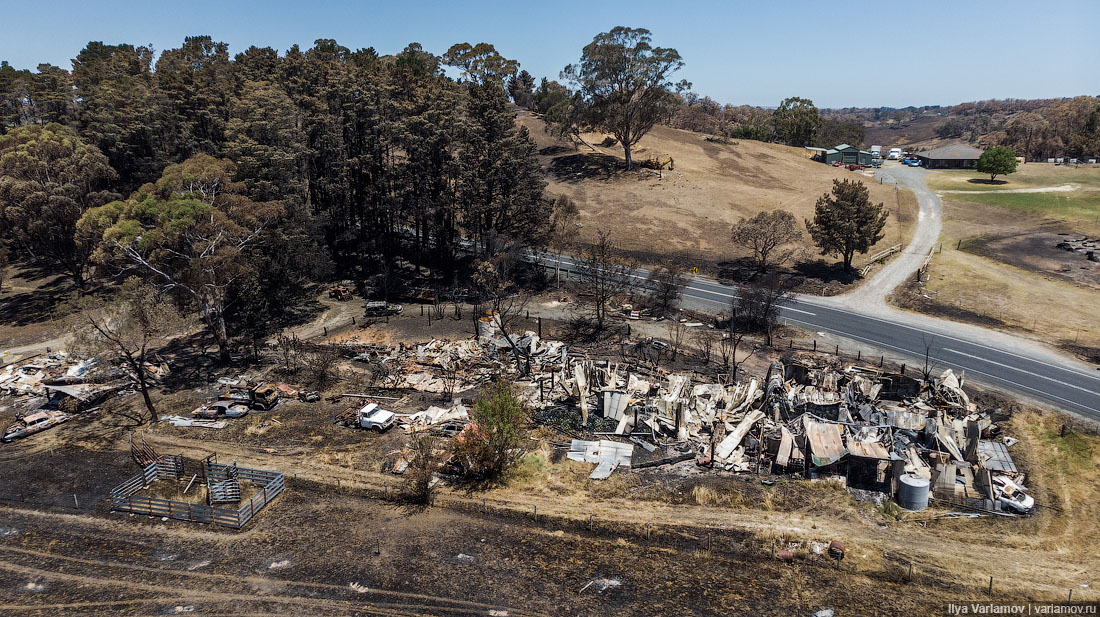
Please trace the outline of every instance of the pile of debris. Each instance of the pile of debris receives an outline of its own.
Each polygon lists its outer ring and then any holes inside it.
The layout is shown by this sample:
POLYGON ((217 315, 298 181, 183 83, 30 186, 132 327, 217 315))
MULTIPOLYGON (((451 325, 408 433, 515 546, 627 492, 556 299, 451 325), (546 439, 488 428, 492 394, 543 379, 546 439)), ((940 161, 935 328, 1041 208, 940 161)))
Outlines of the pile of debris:
POLYGON ((1098 247, 1099 240, 1085 236, 1076 239, 1068 237, 1068 234, 1058 234, 1067 237, 1056 244, 1057 248, 1070 252, 1084 255, 1088 261, 1096 262, 1100 262, 1100 247, 1098 247))
MULTIPOLYGON (((572 354, 562 342, 545 340, 534 332, 506 334, 497 315, 490 313, 479 320, 478 341, 451 343, 436 341, 414 346, 374 347, 360 351, 354 358, 377 366, 390 363, 403 369, 391 386, 433 393, 461 393, 504 373, 520 374, 519 384, 538 421, 573 436, 569 458, 597 464, 593 479, 605 478, 617 468, 674 465, 682 472, 755 473, 834 477, 853 489, 890 494, 906 509, 922 510, 933 497, 952 506, 996 513, 1028 513, 1035 506, 1008 451, 1014 440, 1002 436, 996 412, 980 411, 963 390, 964 377, 948 370, 938 377, 926 379, 864 367, 811 366, 802 362, 774 363, 762 383, 754 378, 748 383, 694 382, 689 375, 660 373, 572 354)), ((466 408, 458 401, 450 408, 433 407, 405 418, 401 425, 409 432, 432 429, 447 435, 459 433, 470 422, 466 408)))
MULTIPOLYGON (((0 371, 0 397, 11 397, 11 405, 15 410, 15 420, 0 428, 0 439, 6 442, 41 431, 66 421, 69 414, 91 411, 110 396, 122 390, 136 388, 136 376, 124 365, 109 365, 94 358, 80 359, 70 358, 65 352, 49 352, 20 359, 5 365, 0 371)), ((146 369, 150 378, 155 382, 169 373, 168 364, 147 364, 146 369)))
MULTIPOLYGON (((657 383, 612 364, 579 360, 568 364, 552 377, 551 404, 532 401, 565 414, 564 402, 573 404, 585 424, 592 412, 616 422, 613 434, 650 447, 693 451, 696 467, 732 472, 836 477, 850 487, 896 494, 900 505, 916 511, 927 506, 931 496, 954 505, 993 512, 1029 513, 1035 506, 1007 449, 1016 441, 1003 436, 991 412, 979 411, 963 390, 963 377, 950 370, 931 380, 854 366, 842 370, 774 362, 763 384, 692 383, 688 375, 669 375, 664 383, 657 383)), ((683 460, 682 456, 666 456, 662 463, 683 460)), ((571 451, 591 445, 574 443, 571 451)))

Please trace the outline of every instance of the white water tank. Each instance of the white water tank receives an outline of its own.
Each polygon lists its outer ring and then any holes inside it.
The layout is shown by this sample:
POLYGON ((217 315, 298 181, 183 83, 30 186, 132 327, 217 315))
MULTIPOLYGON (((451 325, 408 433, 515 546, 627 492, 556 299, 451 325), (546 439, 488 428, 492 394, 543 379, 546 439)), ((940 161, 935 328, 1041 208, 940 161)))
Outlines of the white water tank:
POLYGON ((928 506, 930 481, 928 479, 919 477, 909 474, 904 474, 899 479, 897 499, 898 505, 907 510, 914 511, 919 511, 924 509, 928 506))

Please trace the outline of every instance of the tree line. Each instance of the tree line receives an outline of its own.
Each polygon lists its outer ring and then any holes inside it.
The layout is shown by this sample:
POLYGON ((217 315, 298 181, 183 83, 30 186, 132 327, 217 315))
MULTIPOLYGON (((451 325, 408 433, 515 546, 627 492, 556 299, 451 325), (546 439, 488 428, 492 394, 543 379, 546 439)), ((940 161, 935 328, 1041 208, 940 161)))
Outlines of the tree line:
MULTIPOLYGON (((149 47, 91 42, 75 57, 70 70, 43 64, 31 72, 0 64, 0 259, 38 259, 65 273, 78 291, 103 275, 115 281, 134 275, 199 316, 227 361, 235 335, 261 339, 305 294, 309 284, 337 270, 391 279, 398 259, 441 280, 455 280, 470 254, 484 265, 520 246, 549 246, 561 253, 575 234, 576 207, 566 198, 549 200, 531 136, 515 123, 514 104, 541 112, 551 130, 575 136, 592 129, 608 132, 620 143, 629 169, 632 148, 655 124, 675 122, 687 108, 711 106, 689 94, 690 84, 672 78, 684 64, 677 50, 653 45, 648 30, 619 27, 597 35, 559 75, 566 85, 543 79, 536 89, 534 78, 488 43, 459 43, 437 57, 415 43, 387 57, 370 48, 352 50, 324 38, 306 50, 251 47, 231 58, 226 44, 200 35, 156 56, 149 47)), ((745 116, 771 126, 770 137, 796 145, 813 144, 824 128, 813 102, 793 96, 764 117, 745 116)), ((462 274, 474 286, 508 290, 509 276, 486 277, 487 267, 466 267, 462 274)), ((807 225, 822 249, 842 256, 849 267, 853 248, 807 225)), ((602 304, 595 316, 602 326, 602 304)))
POLYGON ((196 309, 227 358, 232 320, 239 331, 262 326, 294 299, 304 284, 338 268, 352 267, 361 275, 388 268, 398 257, 437 272, 454 273, 462 252, 491 256, 504 240, 537 244, 546 232, 550 207, 532 139, 516 124, 504 83, 519 65, 500 56, 491 45, 458 44, 439 57, 413 43, 395 55, 382 56, 372 49, 351 50, 331 40, 318 40, 310 50, 294 46, 281 55, 275 49, 252 47, 230 58, 227 44, 199 35, 156 56, 149 47, 91 42, 74 58, 71 70, 44 64, 33 72, 0 65, 0 242, 13 259, 38 258, 65 272, 79 290, 97 275, 135 274, 196 309), (447 65, 462 70, 460 79, 446 76, 447 65))

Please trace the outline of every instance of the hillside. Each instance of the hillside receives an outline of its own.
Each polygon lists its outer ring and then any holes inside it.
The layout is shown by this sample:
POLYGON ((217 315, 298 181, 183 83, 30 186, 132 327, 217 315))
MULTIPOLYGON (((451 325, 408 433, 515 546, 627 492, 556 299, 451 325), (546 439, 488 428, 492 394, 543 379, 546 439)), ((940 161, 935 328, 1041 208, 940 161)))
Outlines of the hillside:
MULTIPOLYGON (((965 142, 969 143, 967 139, 957 138, 944 139, 940 137, 937 132, 940 127, 946 120, 938 115, 923 115, 908 121, 894 121, 867 123, 865 127, 865 142, 868 147, 872 145, 880 145, 885 148, 894 147, 900 147, 908 149, 929 149, 953 143, 965 142)), ((981 135, 976 135, 974 139, 980 139, 981 135)))
POLYGON ((1100 97, 1078 96, 1071 98, 1049 99, 1014 99, 975 101, 949 106, 908 107, 903 109, 881 108, 850 108, 821 110, 824 117, 834 121, 859 122, 864 128, 864 145, 900 146, 910 149, 928 149, 951 143, 967 143, 982 147, 999 145, 1011 148, 1022 156, 1027 152, 1028 160, 1041 161, 1054 157, 1086 158, 1100 154, 1100 131, 1097 126, 1100 109, 1100 97))
MULTIPOLYGON (((580 241, 591 241, 598 229, 611 229, 613 239, 639 258, 650 263, 666 258, 691 260, 684 264, 710 270, 723 261, 748 254, 731 246, 728 238, 731 227, 740 217, 750 217, 760 211, 781 208, 792 212, 800 221, 812 216, 816 198, 831 189, 833 179, 860 178, 870 187, 872 199, 895 211, 898 206, 892 186, 880 185, 875 178, 814 162, 805 149, 747 140, 721 144, 709 141, 701 134, 657 125, 638 145, 634 158, 637 162, 654 157, 674 160, 675 170, 659 173, 650 170, 622 171, 622 150, 602 135, 587 134, 582 137, 593 146, 577 148, 544 132, 542 120, 522 111, 517 121, 528 128, 539 147, 539 158, 547 172, 549 195, 567 194, 576 201, 581 214, 580 241)), ((899 242, 898 218, 891 215, 883 241, 871 253, 899 242)), ((902 224, 906 232, 915 215, 915 197, 904 191, 902 224)), ((807 236, 804 240, 804 260, 817 260, 817 254, 807 236)))

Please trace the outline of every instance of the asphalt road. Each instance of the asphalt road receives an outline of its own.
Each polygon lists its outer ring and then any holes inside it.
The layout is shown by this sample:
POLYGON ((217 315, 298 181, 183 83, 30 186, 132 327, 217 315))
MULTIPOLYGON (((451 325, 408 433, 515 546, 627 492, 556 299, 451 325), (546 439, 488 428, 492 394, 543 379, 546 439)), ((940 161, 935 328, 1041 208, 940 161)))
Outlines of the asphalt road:
MULTIPOLYGON (((924 316, 910 316, 900 311, 888 316, 837 305, 826 298, 799 296, 781 309, 782 319, 794 326, 850 340, 869 348, 921 364, 928 348, 938 371, 945 369, 964 370, 969 378, 1004 391, 1012 392, 1100 422, 1100 372, 1048 350, 1039 350, 1010 336, 971 327, 968 333, 962 334, 957 324, 924 316)), ((711 279, 692 276, 682 295, 681 305, 690 309, 714 312, 728 309, 731 298, 736 295, 736 288, 711 279)), ((563 273, 570 274, 577 269, 577 262, 568 256, 562 256, 563 273)), ((537 254, 536 261, 549 268, 556 267, 556 256, 537 254)), ((637 269, 634 275, 643 281, 649 274, 645 269, 637 269)))

